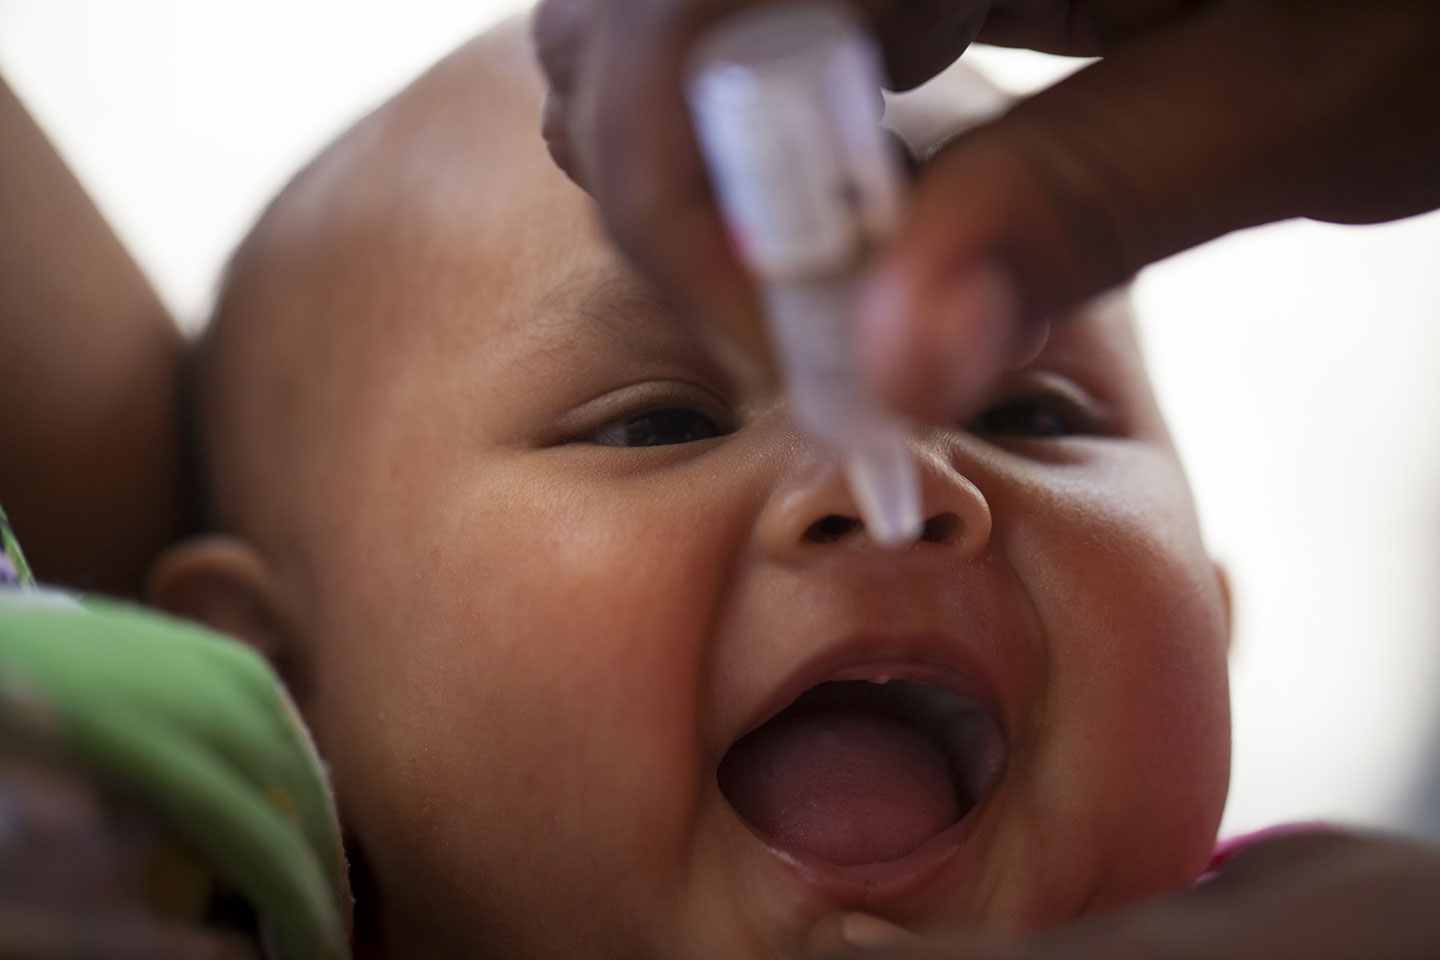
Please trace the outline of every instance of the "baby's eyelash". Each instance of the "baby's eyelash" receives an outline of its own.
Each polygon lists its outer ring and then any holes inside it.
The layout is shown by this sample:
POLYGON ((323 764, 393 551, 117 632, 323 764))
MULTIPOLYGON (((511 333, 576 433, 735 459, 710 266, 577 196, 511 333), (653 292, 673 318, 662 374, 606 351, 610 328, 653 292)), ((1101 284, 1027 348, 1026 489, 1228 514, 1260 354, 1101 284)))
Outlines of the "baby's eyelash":
POLYGON ((1097 435, 1105 432, 1102 417, 1092 407, 1056 390, 1040 390, 1007 397, 993 403, 967 424, 967 430, 980 436, 1002 438, 1033 439, 1057 439, 1062 437, 1097 435))
POLYGON ((648 381, 630 385, 607 393, 571 411, 566 417, 568 424, 553 443, 628 448, 683 445, 727 435, 736 429, 735 418, 727 402, 713 391, 686 381, 648 381))
POLYGON ((629 415, 610 421, 589 436, 590 442, 605 446, 624 447, 644 447, 672 445, 695 442, 724 435, 727 431, 707 414, 697 410, 680 407, 666 407, 629 415))

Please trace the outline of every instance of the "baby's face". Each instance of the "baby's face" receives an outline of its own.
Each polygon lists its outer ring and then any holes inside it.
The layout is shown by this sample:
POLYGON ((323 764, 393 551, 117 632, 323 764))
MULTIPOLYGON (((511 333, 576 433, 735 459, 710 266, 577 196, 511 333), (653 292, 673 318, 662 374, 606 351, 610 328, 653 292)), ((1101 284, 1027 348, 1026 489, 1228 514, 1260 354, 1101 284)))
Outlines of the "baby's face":
POLYGON ((312 691, 305 706, 332 770, 346 826, 376 878, 381 935, 403 953, 425 956, 771 957, 797 953, 811 924, 836 909, 862 909, 905 924, 1032 930, 1191 880, 1205 864, 1226 793, 1229 742, 1223 593, 1198 536, 1186 483, 1145 379, 1133 334, 1118 307, 1060 323, 1035 361, 1008 376, 977 421, 919 431, 913 447, 922 471, 927 539, 895 552, 871 544, 835 462, 797 430, 755 356, 709 349, 692 328, 646 293, 597 232, 588 199, 549 167, 527 111, 448 170, 429 170, 446 202, 386 210, 305 267, 318 272, 305 308, 350 311, 354 337, 328 386, 346 414, 329 424, 303 560, 294 560, 312 691))

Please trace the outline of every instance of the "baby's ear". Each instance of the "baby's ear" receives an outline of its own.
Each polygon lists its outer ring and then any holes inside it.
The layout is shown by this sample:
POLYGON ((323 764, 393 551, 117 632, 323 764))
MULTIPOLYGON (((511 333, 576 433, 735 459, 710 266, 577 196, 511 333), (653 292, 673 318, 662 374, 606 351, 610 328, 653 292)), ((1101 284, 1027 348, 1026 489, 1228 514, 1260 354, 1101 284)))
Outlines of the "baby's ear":
POLYGON ((1212 565, 1220 592, 1225 620, 1227 650, 1233 645, 1234 635, 1234 617, 1233 600, 1230 579, 1228 572, 1224 565, 1217 561, 1212 560, 1212 565))
POLYGON ((145 601, 156 608, 206 625, 220 633, 247 644, 269 660, 299 700, 296 637, 269 564, 251 544, 233 536, 207 535, 186 540, 170 547, 152 564, 144 590, 145 601))

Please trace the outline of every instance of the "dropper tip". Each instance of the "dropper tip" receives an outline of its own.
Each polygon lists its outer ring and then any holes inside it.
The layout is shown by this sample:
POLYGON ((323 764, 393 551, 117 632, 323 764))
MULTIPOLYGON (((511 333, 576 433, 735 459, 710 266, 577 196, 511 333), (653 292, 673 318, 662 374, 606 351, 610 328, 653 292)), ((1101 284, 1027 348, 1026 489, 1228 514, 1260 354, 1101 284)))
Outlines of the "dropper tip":
POLYGON ((845 460, 848 479, 866 530, 872 542, 887 548, 900 548, 916 541, 920 536, 923 525, 918 475, 904 436, 900 434, 891 442, 847 451, 845 460))

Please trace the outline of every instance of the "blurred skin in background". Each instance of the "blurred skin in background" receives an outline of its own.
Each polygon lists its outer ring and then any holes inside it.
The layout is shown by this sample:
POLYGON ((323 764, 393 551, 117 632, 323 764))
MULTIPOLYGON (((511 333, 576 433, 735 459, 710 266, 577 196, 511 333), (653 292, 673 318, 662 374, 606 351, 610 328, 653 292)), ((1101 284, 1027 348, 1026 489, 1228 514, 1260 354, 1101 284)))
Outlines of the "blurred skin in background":
POLYGON ((178 389, 183 339, 145 278, 13 93, 0 80, 0 225, 0 412, 0 496, 34 565, 48 581, 90 590, 136 595, 154 554, 183 530, 185 505, 178 389))

